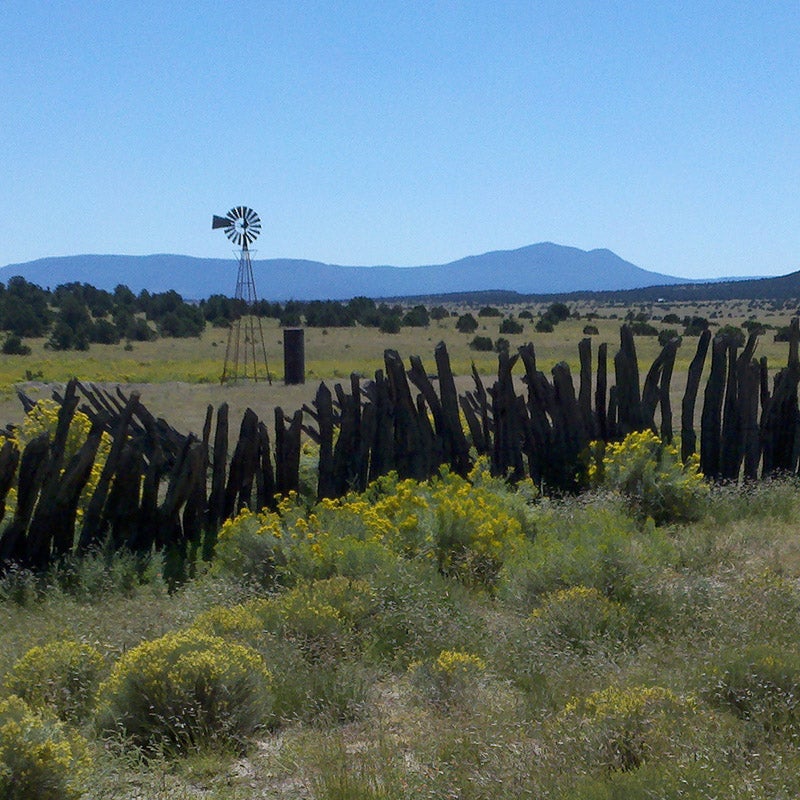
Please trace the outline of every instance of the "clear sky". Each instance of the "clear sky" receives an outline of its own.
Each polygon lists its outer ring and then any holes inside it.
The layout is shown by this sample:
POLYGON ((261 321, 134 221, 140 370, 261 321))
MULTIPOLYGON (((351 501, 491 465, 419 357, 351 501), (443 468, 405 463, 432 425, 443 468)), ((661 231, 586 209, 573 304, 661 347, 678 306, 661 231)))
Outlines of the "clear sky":
POLYGON ((588 249, 606 248, 646 269, 688 277, 783 274, 800 268, 800 2, 752 2, 577 2, 496 0, 479 2, 311 1, 224 2, 9 0, 0 6, 0 266, 47 256, 86 253, 232 255, 223 233, 210 230, 211 216, 243 203, 258 211, 264 224, 257 258, 294 257, 348 265, 445 263, 463 256, 547 241, 588 249))

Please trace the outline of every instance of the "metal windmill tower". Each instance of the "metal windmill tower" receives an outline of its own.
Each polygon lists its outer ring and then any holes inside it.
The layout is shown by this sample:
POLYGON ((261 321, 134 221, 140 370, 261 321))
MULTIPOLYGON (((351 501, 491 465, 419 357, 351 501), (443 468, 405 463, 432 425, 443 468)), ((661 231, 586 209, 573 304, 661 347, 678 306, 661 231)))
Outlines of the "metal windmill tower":
POLYGON ((212 229, 222 228, 229 239, 236 245, 241 247, 235 295, 235 300, 240 301, 241 311, 230 324, 221 383, 234 382, 240 379, 251 379, 255 381, 266 378, 271 385, 261 320, 254 312, 253 305, 257 299, 249 246, 261 232, 261 221, 256 211, 244 206, 239 206, 230 210, 225 217, 213 216, 212 229), (264 369, 260 374, 262 360, 264 369))

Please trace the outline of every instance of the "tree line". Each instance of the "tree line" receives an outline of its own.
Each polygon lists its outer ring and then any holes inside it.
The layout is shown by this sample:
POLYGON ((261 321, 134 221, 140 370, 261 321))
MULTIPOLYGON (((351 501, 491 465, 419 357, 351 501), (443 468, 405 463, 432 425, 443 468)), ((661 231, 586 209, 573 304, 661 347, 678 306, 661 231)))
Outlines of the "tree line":
POLYGON ((6 333, 0 348, 4 354, 27 354, 30 350, 23 340, 33 338, 46 338, 46 347, 55 350, 87 350, 93 343, 112 344, 146 341, 161 337, 185 338, 199 336, 208 324, 224 328, 245 314, 277 319, 282 326, 343 327, 358 325, 377 328, 386 333, 396 333, 404 326, 425 327, 432 321, 449 316, 449 311, 442 306, 430 308, 420 304, 409 308, 396 304, 378 303, 366 297, 356 297, 346 302, 328 301, 290 301, 283 303, 258 300, 249 307, 244 301, 217 294, 198 302, 187 302, 174 290, 157 293, 142 290, 138 295, 121 283, 111 292, 78 282, 62 284, 47 290, 16 275, 0 286, 0 329, 6 333))

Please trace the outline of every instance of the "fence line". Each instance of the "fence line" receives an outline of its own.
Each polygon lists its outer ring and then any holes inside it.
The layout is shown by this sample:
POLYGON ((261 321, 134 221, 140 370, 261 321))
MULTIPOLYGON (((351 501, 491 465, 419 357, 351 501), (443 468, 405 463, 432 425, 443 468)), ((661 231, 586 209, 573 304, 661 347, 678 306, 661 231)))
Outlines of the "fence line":
MULTIPOLYGON (((210 559, 219 526, 244 508, 275 508, 277 497, 299 489, 302 433, 318 444, 317 498, 332 498, 363 489, 374 479, 395 469, 401 477, 424 480, 444 465, 466 476, 475 454, 488 456, 493 473, 516 479, 529 476, 546 491, 579 489, 579 457, 591 440, 615 441, 636 430, 653 429, 666 443, 674 440, 670 385, 679 339, 666 342, 642 381, 632 331, 623 324, 610 382, 607 344, 599 345, 594 363, 590 338, 578 343, 580 370, 576 387, 569 366, 562 361, 552 368, 550 378, 538 369, 533 344, 499 354, 497 379, 488 387, 473 366, 473 388, 459 396, 444 343, 434 348, 435 376, 428 374, 419 356, 411 356, 408 370, 396 350, 385 350, 384 368, 367 381, 353 374, 348 386, 320 384, 314 402, 288 416, 277 407, 271 431, 251 408, 244 413, 233 450, 229 450, 229 406, 208 407, 201 437, 182 434, 144 408, 137 393, 110 392, 73 379, 56 399, 60 405, 55 435, 42 434, 28 443, 21 454, 10 438, 0 448, 0 520, 4 519, 7 494, 16 485, 16 507, 0 538, 0 571, 13 563, 39 570, 71 553, 84 554, 103 543, 141 553, 162 550, 176 580, 195 555, 210 559), (78 408, 89 416, 92 428, 78 452, 65 464, 65 445, 70 423, 78 408), (112 438, 111 449, 83 514, 78 513, 79 499, 88 481, 104 431, 112 438), (526 391, 518 394, 512 372, 520 364, 526 391)), ((710 347, 710 366, 702 397, 699 438, 701 471, 712 480, 758 479, 780 472, 796 473, 800 456, 800 411, 798 405, 800 327, 796 318, 791 325, 788 360, 769 387, 766 359, 754 360, 758 333, 752 332, 742 351, 731 338, 706 331, 698 338, 680 410, 681 454, 684 461, 696 452, 698 437, 694 422, 703 371, 710 347)), ((21 394, 27 410, 33 403, 21 394)))

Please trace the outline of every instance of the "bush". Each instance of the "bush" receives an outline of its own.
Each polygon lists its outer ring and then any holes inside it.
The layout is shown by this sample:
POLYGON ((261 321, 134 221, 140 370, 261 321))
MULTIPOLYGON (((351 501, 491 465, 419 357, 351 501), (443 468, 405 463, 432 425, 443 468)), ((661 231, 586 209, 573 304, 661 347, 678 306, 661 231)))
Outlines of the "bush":
POLYGON ((629 326, 631 331, 634 335, 645 336, 657 336, 659 332, 657 328, 645 321, 632 321, 629 326))
POLYGON ((298 586, 263 603, 256 612, 262 621, 263 628, 292 642, 310 662, 335 661, 353 648, 348 623, 337 608, 326 602, 324 597, 315 591, 316 583, 298 586))
POLYGON ((554 331, 554 325, 551 319, 543 317, 537 321, 535 327, 535 331, 543 333, 549 333, 554 331))
POLYGON ((473 650, 481 637, 480 621, 471 610, 469 594, 464 588, 442 577, 427 565, 402 560, 374 577, 375 609, 365 623, 364 630, 367 657, 374 661, 392 664, 404 669, 413 661, 433 658, 445 648, 473 650))
POLYGON ((532 541, 507 560, 501 572, 498 592, 525 614, 540 605, 541 596, 561 589, 579 586, 595 588, 603 595, 622 603, 649 604, 649 598, 641 595, 644 577, 673 559, 673 546, 666 533, 656 529, 638 532, 637 524, 625 511, 620 502, 614 503, 612 499, 587 497, 584 503, 555 504, 540 507, 535 517, 532 541))
POLYGON ((287 562, 284 542, 281 529, 276 523, 275 514, 257 515, 245 509, 236 518, 225 521, 220 529, 214 552, 213 570, 219 574, 232 576, 240 580, 254 583, 262 588, 272 588, 280 582, 282 570, 287 562))
POLYGON ((20 697, 33 708, 40 709, 48 708, 65 720, 80 720, 92 703, 104 665, 103 657, 94 647, 74 641, 57 641, 46 645, 33 647, 16 662, 5 679, 4 686, 11 693, 20 697))
POLYGON ((627 610, 620 604, 603 596, 597 589, 583 586, 577 586, 545 595, 540 606, 532 612, 530 620, 537 633, 555 646, 565 646, 581 652, 588 652, 597 642, 605 641, 612 644, 622 641, 628 633, 632 620, 627 610))
POLYGON ((493 344, 490 337, 484 336, 476 335, 470 343, 469 346, 472 350, 484 352, 490 352, 493 348, 493 344))
POLYGON ((169 750, 184 751, 211 745, 242 745, 253 732, 268 723, 272 704, 271 677, 262 658, 253 650, 218 637, 191 630, 166 635, 153 641, 146 642, 127 652, 116 664, 110 676, 100 687, 98 703, 98 726, 102 731, 119 733, 140 746, 162 746, 169 750))
POLYGON ((104 319, 99 319, 93 323, 90 329, 90 339, 92 343, 107 344, 115 344, 119 343, 121 337, 118 328, 111 321, 104 319))
POLYGON ((501 312, 498 308, 490 306, 484 306, 479 310, 478 315, 480 317, 498 317, 503 316, 501 312))
POLYGON ((728 346, 732 345, 738 347, 744 347, 746 338, 744 331, 739 327, 731 325, 722 326, 716 333, 714 338, 724 338, 728 346))
POLYGON ((76 800, 83 795, 82 788, 91 765, 85 741, 77 735, 69 735, 55 718, 34 713, 21 698, 13 695, 0 702, 0 796, 5 800, 76 800))
POLYGON ((499 330, 500 334, 521 334, 524 330, 524 326, 516 320, 512 318, 506 318, 501 322, 499 330))
POLYGON ((410 664, 409 671, 412 685, 418 697, 442 711, 447 711, 457 707, 466 707, 475 701, 476 692, 485 676, 486 665, 483 659, 473 654, 455 650, 442 650, 435 659, 410 664))
POLYGON ((768 734, 780 734, 788 730, 797 732, 800 727, 800 654, 778 650, 773 647, 762 645, 731 653, 711 675, 712 681, 708 694, 711 700, 741 718, 752 722, 762 728, 768 734))
POLYGON ((563 727, 565 740, 576 747, 591 766, 609 770, 626 771, 636 769, 651 757, 674 758, 680 751, 691 747, 687 733, 690 727, 697 724, 698 710, 694 698, 682 698, 668 689, 657 686, 637 686, 622 688, 612 686, 592 693, 586 697, 574 699, 567 704, 559 721, 563 727))
POLYGON ((761 335, 768 329, 772 327, 771 325, 760 322, 754 319, 744 320, 741 327, 749 333, 757 330, 761 335))
POLYGON ((460 316, 459 317, 456 323, 456 330, 463 333, 474 333, 478 327, 478 323, 472 314, 468 313, 460 316))
MULTIPOLYGON (((640 519, 652 517, 656 524, 693 521, 702 518, 710 491, 699 470, 699 459, 693 455, 685 464, 681 463, 678 448, 664 444, 651 430, 630 433, 622 442, 607 444, 601 462, 597 460, 589 467, 589 478, 595 485, 618 491, 625 496, 634 515, 640 519)), ((590 448, 595 452, 603 452, 602 444, 594 443, 590 448)))
POLYGON ((683 321, 684 325, 684 336, 700 336, 701 333, 709 327, 709 323, 707 319, 699 316, 690 317, 686 316, 683 321))
POLYGON ((599 335, 599 331, 596 325, 590 324, 586 324, 583 329, 583 334, 589 336, 595 335, 599 335))
POLYGON ((409 327, 427 327, 430 323, 430 316, 425 306, 423 305, 416 305, 403 316, 402 321, 402 325, 409 327))
POLYGON ((365 582, 338 577, 303 586, 269 599, 255 599, 230 608, 215 607, 196 618, 193 628, 251 647, 271 663, 279 665, 272 675, 273 712, 277 719, 333 722, 355 718, 365 705, 369 686, 363 667, 349 660, 357 650, 356 630, 372 610, 372 588, 365 582))
POLYGON ((23 344, 21 337, 12 333, 7 336, 2 346, 2 353, 6 355, 29 355, 31 351, 30 347, 23 344))
POLYGON ((569 307, 565 304, 561 302, 557 302, 550 305, 545 314, 556 323, 563 321, 569 318, 571 314, 569 307))
POLYGON ((392 314, 386 314, 381 316, 378 328, 382 333, 391 334, 396 334, 400 332, 401 326, 401 319, 399 316, 392 314))

